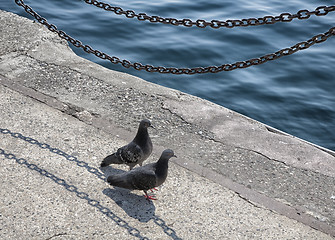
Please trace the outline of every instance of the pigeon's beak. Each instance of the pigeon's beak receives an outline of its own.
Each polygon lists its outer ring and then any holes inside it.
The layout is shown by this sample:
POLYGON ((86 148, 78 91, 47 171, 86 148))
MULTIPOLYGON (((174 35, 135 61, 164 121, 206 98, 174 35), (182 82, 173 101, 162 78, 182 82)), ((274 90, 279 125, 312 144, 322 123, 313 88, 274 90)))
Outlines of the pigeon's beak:
POLYGON ((175 155, 171 156, 177 158, 177 156, 175 155))
POLYGON ((156 129, 153 125, 150 125, 151 128, 156 129))

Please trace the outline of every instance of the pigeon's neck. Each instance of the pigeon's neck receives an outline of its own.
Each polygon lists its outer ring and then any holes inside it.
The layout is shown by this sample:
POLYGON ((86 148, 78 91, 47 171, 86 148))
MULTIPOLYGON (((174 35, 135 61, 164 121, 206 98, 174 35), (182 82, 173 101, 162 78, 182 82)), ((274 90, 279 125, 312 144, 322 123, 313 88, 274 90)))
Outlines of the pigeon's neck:
POLYGON ((162 177, 165 179, 167 175, 168 163, 169 160, 167 159, 160 158, 157 163, 156 166, 156 170, 155 172, 157 176, 162 177))
POLYGON ((148 133, 147 128, 139 128, 137 133, 133 141, 140 145, 142 144, 140 143, 145 143, 148 138, 149 138, 149 134, 148 133))

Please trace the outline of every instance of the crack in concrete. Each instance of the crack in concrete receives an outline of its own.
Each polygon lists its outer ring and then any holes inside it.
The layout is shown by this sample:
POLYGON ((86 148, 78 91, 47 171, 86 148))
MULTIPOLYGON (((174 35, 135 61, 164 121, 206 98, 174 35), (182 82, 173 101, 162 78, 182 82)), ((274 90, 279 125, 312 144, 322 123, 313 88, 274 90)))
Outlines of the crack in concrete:
MULTIPOLYGON (((274 159, 273 159, 258 151, 253 150, 234 145, 229 145, 224 143, 220 140, 215 139, 214 137, 209 137, 208 135, 208 139, 216 143, 223 144, 221 145, 227 146, 231 146, 236 148, 239 149, 248 151, 253 152, 262 156, 269 160, 275 161, 283 164, 286 166, 290 166, 285 162, 280 160, 274 159)), ((173 115, 178 117, 187 124, 192 125, 194 125, 193 124, 185 120, 182 116, 177 114, 167 107, 165 107, 163 102, 160 104, 162 104, 161 108, 168 111, 173 115)), ((286 135, 285 133, 270 127, 266 126, 266 129, 269 131, 277 134, 286 135)), ((214 135, 214 134, 212 131, 211 133, 214 135)))
POLYGON ((275 161, 283 164, 286 166, 291 166, 286 163, 286 162, 279 160, 271 158, 260 152, 255 150, 249 149, 234 145, 228 145, 219 140, 218 140, 214 138, 212 138, 208 139, 216 143, 218 143, 224 145, 235 147, 235 148, 243 150, 252 152, 262 156, 263 157, 269 160, 275 161))
POLYGON ((248 149, 241 147, 236 146, 236 148, 238 148, 244 150, 250 151, 254 153, 258 154, 267 159, 273 161, 278 162, 285 165, 286 166, 290 166, 290 165, 283 161, 272 158, 269 157, 262 153, 255 150, 248 149))
POLYGON ((70 235, 67 233, 57 233, 59 234, 54 234, 54 235, 48 238, 45 239, 48 240, 49 240, 56 237, 61 236, 70 235))
MULTIPOLYGON (((264 154, 260 152, 255 150, 249 149, 234 145, 231 145, 224 143, 220 140, 218 140, 213 137, 208 136, 208 139, 216 143, 220 144, 224 146, 230 146, 234 147, 238 149, 249 151, 257 154, 269 160, 273 161, 278 162, 285 165, 286 166, 290 166, 290 165, 283 161, 277 159, 271 158, 264 154)), ((177 116, 178 117, 187 124, 192 125, 194 125, 193 124, 187 121, 181 116, 174 112, 170 109, 167 107, 165 107, 163 102, 160 104, 162 104, 161 108, 168 111, 173 115, 177 116)), ((271 132, 278 134, 284 135, 288 135, 283 132, 283 133, 273 128, 266 126, 266 129, 271 132)), ((212 131, 211 133, 214 135, 215 135, 212 131)))
POLYGON ((164 110, 166 110, 170 112, 170 114, 171 114, 179 118, 185 123, 189 125, 193 125, 187 121, 181 116, 174 112, 170 109, 169 108, 164 106, 164 102, 161 102, 161 108, 164 110))

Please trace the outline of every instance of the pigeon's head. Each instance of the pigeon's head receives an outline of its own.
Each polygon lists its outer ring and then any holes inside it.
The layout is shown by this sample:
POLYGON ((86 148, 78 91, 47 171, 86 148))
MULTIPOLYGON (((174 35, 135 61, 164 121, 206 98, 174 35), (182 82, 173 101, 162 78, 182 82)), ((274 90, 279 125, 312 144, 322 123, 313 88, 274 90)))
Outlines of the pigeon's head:
POLYGON ((150 121, 151 120, 145 119, 141 121, 140 124, 140 128, 146 128, 150 127, 154 128, 150 121))
POLYGON ((178 157, 174 154, 173 150, 169 149, 167 149, 163 151, 161 157, 162 158, 166 159, 170 159, 172 157, 178 157))

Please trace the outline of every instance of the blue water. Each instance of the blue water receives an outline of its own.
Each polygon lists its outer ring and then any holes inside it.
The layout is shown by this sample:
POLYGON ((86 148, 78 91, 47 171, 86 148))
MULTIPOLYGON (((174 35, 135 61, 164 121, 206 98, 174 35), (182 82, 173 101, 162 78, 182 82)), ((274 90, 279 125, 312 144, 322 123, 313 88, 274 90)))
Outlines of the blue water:
MULTIPOLYGON (((306 40, 317 34, 326 32, 335 25, 335 12, 322 17, 313 16, 307 20, 294 20, 289 23, 279 23, 272 25, 248 27, 211 29, 190 28, 144 22, 119 16, 87 4, 80 0, 67 1, 63 0, 26 0, 25 3, 29 4, 38 12, 67 33, 96 49, 129 61, 171 67, 193 67, 225 64, 257 57, 285 48, 306 40)), ((214 102, 296 136, 335 151, 335 36, 327 41, 289 56, 257 66, 222 73, 185 76, 181 75, 166 75, 128 69, 110 63, 88 54, 79 49, 73 49, 79 55, 112 69, 129 73, 140 77, 148 81, 183 91, 214 102)), ((115 1, 105 0, 106 3, 139 13, 144 12, 150 15, 158 15, 164 17, 213 20, 238 19, 271 15, 276 16, 283 12, 295 13, 301 9, 313 10, 318 6, 335 4, 328 0, 311 1, 295 0, 290 1, 264 0, 245 1, 240 0, 228 1, 179 0, 151 1, 132 0, 126 1, 115 1)), ((1 0, 1 9, 13 12, 28 17, 26 13, 12 1, 1 0)))

